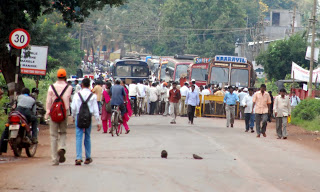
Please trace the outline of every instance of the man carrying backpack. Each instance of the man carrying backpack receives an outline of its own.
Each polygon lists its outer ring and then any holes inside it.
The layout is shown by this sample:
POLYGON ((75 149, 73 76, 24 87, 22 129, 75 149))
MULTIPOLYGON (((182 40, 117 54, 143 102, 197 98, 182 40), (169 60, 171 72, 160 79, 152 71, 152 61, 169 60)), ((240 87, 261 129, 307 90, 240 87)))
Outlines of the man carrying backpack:
POLYGON ((46 112, 45 119, 48 119, 50 114, 51 119, 50 122, 50 127, 51 149, 53 165, 59 165, 59 163, 65 162, 66 143, 67 123, 67 116, 66 111, 69 111, 69 102, 71 97, 72 91, 72 87, 67 85, 66 78, 66 73, 65 69, 58 69, 57 76, 58 80, 54 84, 49 87, 47 95, 46 106, 46 112))
POLYGON ((97 96, 91 92, 89 88, 90 86, 90 80, 86 77, 82 82, 82 90, 78 94, 74 95, 74 97, 71 105, 73 117, 75 122, 76 128, 76 152, 77 156, 76 158, 75 165, 81 165, 82 161, 82 150, 83 134, 85 135, 84 142, 86 159, 84 164, 89 164, 92 162, 91 153, 91 140, 90 136, 91 134, 92 114, 93 114, 98 124, 98 131, 102 130, 101 129, 101 125, 98 106, 97 101, 97 96))

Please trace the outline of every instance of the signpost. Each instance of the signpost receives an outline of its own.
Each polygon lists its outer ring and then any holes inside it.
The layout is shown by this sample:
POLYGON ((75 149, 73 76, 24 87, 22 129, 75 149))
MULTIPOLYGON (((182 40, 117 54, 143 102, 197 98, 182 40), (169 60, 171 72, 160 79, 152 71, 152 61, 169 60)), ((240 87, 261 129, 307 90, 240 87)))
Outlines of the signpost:
POLYGON ((91 54, 89 57, 88 55, 88 60, 89 62, 93 62, 93 56, 91 54))
POLYGON ((20 49, 20 54, 17 58, 16 63, 15 80, 15 84, 14 99, 15 101, 17 98, 17 93, 18 81, 19 67, 20 63, 21 49, 22 49, 28 46, 29 43, 31 38, 30 39, 30 35, 26 30, 19 28, 12 31, 9 37, 9 41, 12 47, 17 48, 15 49, 20 49))

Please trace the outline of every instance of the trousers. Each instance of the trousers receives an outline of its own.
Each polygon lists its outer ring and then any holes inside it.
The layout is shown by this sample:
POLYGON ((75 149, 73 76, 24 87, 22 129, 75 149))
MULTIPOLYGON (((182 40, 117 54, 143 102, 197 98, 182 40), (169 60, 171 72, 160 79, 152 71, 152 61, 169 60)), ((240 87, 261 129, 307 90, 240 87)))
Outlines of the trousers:
POLYGON ((193 123, 195 111, 195 107, 197 106, 188 105, 188 117, 190 122, 193 123))
POLYGON ((249 129, 253 129, 254 128, 255 114, 247 113, 245 113, 245 127, 248 132, 249 129))
POLYGON ((58 149, 62 149, 66 151, 66 147, 67 123, 67 118, 62 122, 58 123, 51 121, 50 122, 50 129, 51 147, 51 155, 53 163, 57 163, 59 162, 58 159, 59 158, 57 153, 58 149))
POLYGON ((176 122, 176 117, 178 113, 179 109, 179 103, 176 103, 170 102, 170 110, 171 122, 176 122))
POLYGON ((180 115, 183 116, 187 114, 186 110, 186 106, 185 103, 186 97, 184 96, 182 96, 180 102, 180 115))
POLYGON ((82 150, 83 134, 84 136, 84 141, 85 153, 86 159, 92 158, 91 157, 91 126, 92 128, 91 124, 90 127, 86 129, 79 128, 77 125, 77 120, 75 120, 76 124, 76 159, 78 160, 82 160, 82 150))
POLYGON ((286 137, 288 136, 287 131, 287 117, 276 117, 276 129, 278 137, 283 138, 281 137, 286 137))
POLYGON ((226 111, 227 125, 227 127, 229 127, 229 124, 234 124, 235 114, 235 106, 226 105, 226 109, 225 107, 226 111))
POLYGON ((263 134, 265 134, 266 130, 268 117, 268 113, 264 114, 255 114, 256 126, 256 130, 258 135, 263 134), (262 121, 262 125, 261 127, 261 123, 262 121))

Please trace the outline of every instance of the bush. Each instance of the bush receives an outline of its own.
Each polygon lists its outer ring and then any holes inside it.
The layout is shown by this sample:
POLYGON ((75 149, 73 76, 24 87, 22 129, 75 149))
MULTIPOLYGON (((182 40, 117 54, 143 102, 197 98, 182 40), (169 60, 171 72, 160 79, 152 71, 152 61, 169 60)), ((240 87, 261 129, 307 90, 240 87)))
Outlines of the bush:
POLYGON ((293 118, 295 118, 303 120, 312 120, 319 116, 320 116, 320 100, 314 99, 304 99, 306 100, 302 100, 297 107, 296 106, 292 114, 293 118))

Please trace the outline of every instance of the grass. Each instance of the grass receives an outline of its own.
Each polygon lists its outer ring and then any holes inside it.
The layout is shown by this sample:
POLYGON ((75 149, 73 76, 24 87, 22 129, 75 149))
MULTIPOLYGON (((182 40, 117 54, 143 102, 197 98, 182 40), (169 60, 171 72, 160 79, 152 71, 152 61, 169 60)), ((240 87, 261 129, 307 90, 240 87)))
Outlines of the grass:
POLYGON ((320 131, 320 117, 318 117, 312 120, 305 120, 298 118, 294 118, 293 116, 291 124, 296 125, 306 130, 311 131, 320 131))

